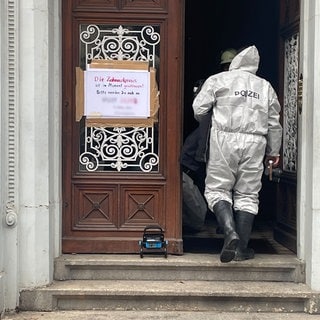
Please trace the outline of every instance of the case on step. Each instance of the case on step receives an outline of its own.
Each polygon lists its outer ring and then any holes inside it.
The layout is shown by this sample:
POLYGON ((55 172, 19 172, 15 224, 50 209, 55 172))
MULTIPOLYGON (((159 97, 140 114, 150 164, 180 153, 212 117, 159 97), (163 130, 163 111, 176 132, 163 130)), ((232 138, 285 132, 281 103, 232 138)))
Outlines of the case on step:
POLYGON ((167 259, 167 251, 168 241, 164 239, 164 233, 161 227, 157 226, 146 226, 144 229, 142 240, 139 241, 140 251, 140 257, 143 258, 144 254, 144 253, 161 254, 163 254, 167 259))

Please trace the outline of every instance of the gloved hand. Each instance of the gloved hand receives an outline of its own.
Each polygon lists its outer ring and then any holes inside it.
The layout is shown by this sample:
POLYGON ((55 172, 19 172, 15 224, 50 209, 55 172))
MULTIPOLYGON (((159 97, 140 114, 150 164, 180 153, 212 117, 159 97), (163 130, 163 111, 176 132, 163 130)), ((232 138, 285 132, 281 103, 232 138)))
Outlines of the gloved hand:
POLYGON ((265 166, 267 167, 269 166, 269 162, 271 159, 272 163, 272 167, 275 168, 279 166, 280 158, 280 156, 271 156, 267 155, 265 158, 265 166))

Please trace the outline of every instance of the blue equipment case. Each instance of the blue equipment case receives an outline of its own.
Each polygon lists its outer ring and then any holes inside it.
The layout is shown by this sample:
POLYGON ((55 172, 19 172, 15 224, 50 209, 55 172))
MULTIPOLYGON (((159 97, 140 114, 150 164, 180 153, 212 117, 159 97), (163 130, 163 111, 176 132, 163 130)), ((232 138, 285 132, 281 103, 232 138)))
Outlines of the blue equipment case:
POLYGON ((167 249, 168 241, 164 239, 164 233, 161 227, 157 226, 146 226, 144 230, 142 242, 141 240, 139 241, 140 249, 140 257, 143 258, 144 253, 160 254, 164 254, 165 258, 167 258, 167 249))

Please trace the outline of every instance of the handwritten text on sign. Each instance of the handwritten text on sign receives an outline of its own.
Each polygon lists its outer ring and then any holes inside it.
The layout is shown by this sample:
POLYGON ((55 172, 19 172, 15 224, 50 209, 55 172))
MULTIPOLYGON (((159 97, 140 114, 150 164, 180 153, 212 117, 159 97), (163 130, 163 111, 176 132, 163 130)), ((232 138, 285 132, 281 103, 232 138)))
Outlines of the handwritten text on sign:
POLYGON ((129 70, 107 69, 90 69, 85 72, 85 115, 91 117, 136 118, 146 118, 150 116, 150 73, 146 70, 129 70))

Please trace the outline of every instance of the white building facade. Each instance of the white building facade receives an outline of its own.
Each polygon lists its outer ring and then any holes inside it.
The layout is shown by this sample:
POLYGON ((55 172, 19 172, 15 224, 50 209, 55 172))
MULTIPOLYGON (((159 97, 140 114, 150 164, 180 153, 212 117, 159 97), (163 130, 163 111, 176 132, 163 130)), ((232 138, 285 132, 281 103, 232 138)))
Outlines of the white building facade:
MULTIPOLYGON (((61 85, 62 69, 61 40, 62 36, 61 15, 61 0, 0 0, 0 52, 1 56, 0 69, 0 97, 1 105, 0 140, 1 144, 0 161, 1 200, 0 249, 0 312, 15 309, 19 303, 19 292, 23 289, 49 284, 53 278, 54 258, 61 255, 62 169, 61 149, 62 131, 61 111, 62 105, 62 89, 61 85)), ((299 117, 299 142, 297 210, 297 256, 306 263, 306 282, 313 290, 320 290, 320 255, 320 159, 320 97, 318 93, 320 86, 320 61, 318 57, 320 50, 320 0, 301 0, 300 41, 300 64, 303 77, 302 111, 299 117)))

